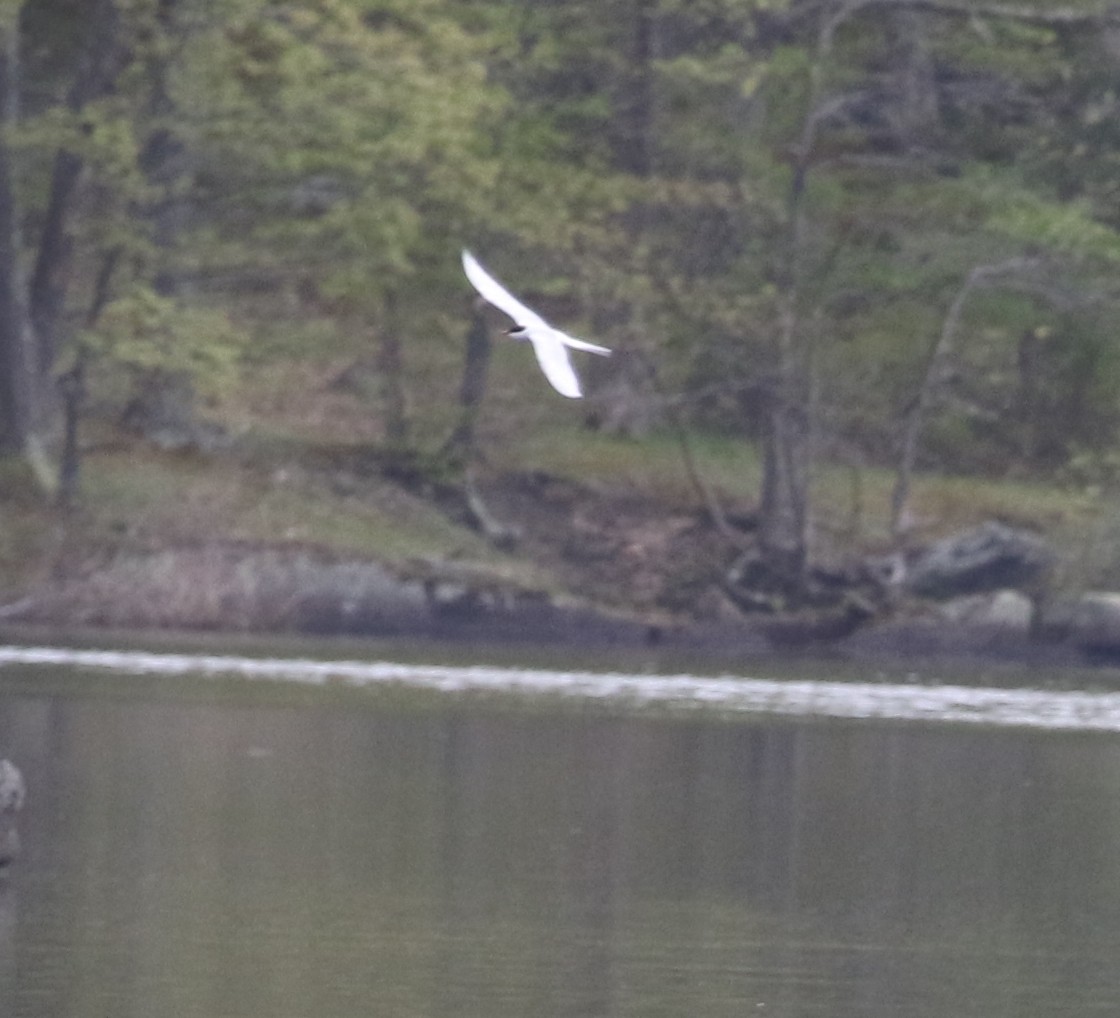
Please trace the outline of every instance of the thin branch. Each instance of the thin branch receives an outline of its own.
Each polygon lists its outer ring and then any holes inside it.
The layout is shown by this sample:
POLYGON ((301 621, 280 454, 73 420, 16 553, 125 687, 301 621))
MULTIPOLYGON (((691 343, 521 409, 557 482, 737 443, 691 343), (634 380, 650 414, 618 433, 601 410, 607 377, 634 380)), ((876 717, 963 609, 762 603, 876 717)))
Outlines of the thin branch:
POLYGON ((968 298, 978 287, 995 285, 1005 279, 1039 267, 1042 263, 1039 258, 1015 257, 1002 262, 976 266, 970 272, 954 297, 944 318, 939 335, 931 347, 919 389, 907 412, 903 430, 898 473, 891 501, 891 530, 897 537, 901 531, 906 507, 909 497, 909 484, 916 458, 918 440, 928 408, 932 403, 941 373, 941 367, 950 354, 968 298))
POLYGON ((868 4, 877 2, 886 5, 904 6, 919 10, 970 17, 992 17, 1050 26, 1079 26, 1113 24, 1120 24, 1120 9, 1110 8, 1095 11, 1087 11, 1069 7, 1049 8, 1035 8, 1018 4, 998 3, 975 3, 968 0, 868 0, 868 4))
MULTIPOLYGON (((835 5, 836 9, 823 23, 824 34, 819 39, 829 46, 837 30, 852 17, 870 8, 903 8, 948 16, 969 18, 984 17, 1010 20, 1039 25, 1062 27, 1075 27, 1114 24, 1120 24, 1120 8, 1104 7, 1094 11, 1067 6, 1051 7, 1040 4, 1036 6, 1018 3, 988 2, 968 0, 847 0, 835 5)), ((826 8, 832 4, 821 5, 826 8)))
POLYGON ((676 411, 675 401, 667 397, 663 392, 654 362, 645 352, 636 349, 636 357, 645 369, 652 387, 660 399, 671 429, 679 447, 683 464, 689 480, 717 531, 737 550, 746 550, 750 545, 729 522, 714 492, 700 474, 685 427, 676 411))

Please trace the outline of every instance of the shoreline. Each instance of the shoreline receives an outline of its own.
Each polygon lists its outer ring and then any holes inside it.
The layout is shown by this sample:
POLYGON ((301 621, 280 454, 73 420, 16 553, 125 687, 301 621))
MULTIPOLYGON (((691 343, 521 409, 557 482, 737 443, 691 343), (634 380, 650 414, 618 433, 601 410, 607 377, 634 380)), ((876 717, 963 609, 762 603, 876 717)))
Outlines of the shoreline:
POLYGON ((249 545, 218 541, 119 555, 91 569, 20 591, 0 607, 0 634, 32 628, 38 632, 83 634, 82 639, 118 632, 131 641, 193 634, 217 641, 327 638, 424 641, 453 648, 476 644, 578 656, 584 652, 644 655, 652 659, 686 660, 717 667, 808 661, 897 670, 1013 668, 1020 669, 1092 669, 1101 679, 1120 666, 1120 595, 1098 594, 1051 608, 1042 626, 1033 626, 1030 599, 1010 588, 948 602, 909 600, 877 613, 853 596, 828 609, 784 613, 723 613, 707 619, 676 617, 579 600, 465 562, 413 559, 398 563, 331 553, 320 548, 249 545))
POLYGON ((946 673, 967 684, 960 674, 1004 669, 1027 676, 1055 672, 1085 671, 1095 687, 1120 688, 1120 660, 1113 654, 1081 646, 1070 640, 1040 641, 1009 626, 914 619, 874 623, 838 640, 774 645, 758 623, 654 624, 607 615, 588 608, 537 610, 528 615, 510 613, 499 617, 396 620, 393 626, 378 628, 292 629, 198 626, 137 626, 91 624, 64 618, 27 622, 8 619, 0 623, 0 644, 37 643, 89 646, 222 646, 313 645, 327 655, 335 650, 394 645, 411 649, 430 648, 436 658, 470 649, 483 650, 497 660, 521 656, 552 661, 557 668, 589 658, 640 658, 645 666, 673 668, 680 661, 700 670, 771 666, 785 671, 797 666, 885 670, 895 673, 946 673))
POLYGON ((1036 729, 1049 731, 1120 732, 1120 691, 1056 686, 971 684, 949 681, 894 681, 883 675, 870 680, 829 676, 785 678, 722 674, 660 673, 530 667, 525 665, 408 663, 392 660, 364 660, 359 657, 250 657, 227 653, 85 649, 32 645, 0 647, 0 678, 7 667, 68 669, 86 675, 134 676, 157 679, 232 680, 280 687, 427 692, 441 696, 514 697, 524 702, 594 704, 627 710, 687 711, 706 710, 722 715, 797 720, 886 721, 1036 729))

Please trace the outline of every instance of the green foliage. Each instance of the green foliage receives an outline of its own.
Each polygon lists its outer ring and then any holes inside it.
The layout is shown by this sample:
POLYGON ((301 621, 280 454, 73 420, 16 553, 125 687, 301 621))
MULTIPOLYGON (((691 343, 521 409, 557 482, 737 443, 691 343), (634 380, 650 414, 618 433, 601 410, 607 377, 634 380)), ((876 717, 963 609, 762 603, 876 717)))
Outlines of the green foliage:
POLYGON ((1006 174, 997 175, 982 169, 971 181, 981 205, 988 210, 989 228, 1003 234, 1010 240, 1072 258, 1098 259, 1110 265, 1120 263, 1120 233, 1095 219, 1088 201, 1058 201, 1023 186, 1006 174))
POLYGON ((164 376, 186 376, 202 391, 216 391, 233 383, 239 352, 244 343, 244 337, 221 310, 194 306, 159 295, 147 287, 137 286, 106 305, 95 327, 82 333, 79 343, 94 356, 102 367, 107 363, 118 366, 139 377, 164 376))
MULTIPOLYGON (((405 387, 428 393, 435 365, 455 364, 468 292, 458 273, 457 249, 472 245, 520 291, 558 307, 573 330, 654 356, 663 382, 696 421, 726 436, 757 433, 759 395, 774 378, 787 316, 832 448, 853 444, 873 460, 890 462, 899 414, 911 403, 947 311, 972 269, 1031 253, 1062 293, 999 284, 969 299, 955 344, 952 371, 973 381, 945 389, 933 407, 943 464, 989 465, 1011 459, 1034 469, 1114 441, 1120 385, 1111 336, 1117 307, 1110 278, 1120 257, 1120 107, 1108 39, 1091 25, 1056 27, 1017 17, 1015 5, 971 17, 884 5, 755 0, 241 0, 120 3, 114 87, 80 105, 67 99, 101 5, 45 0, 23 6, 25 119, 12 138, 29 265, 48 206, 54 155, 64 149, 83 160, 82 188, 75 199, 67 335, 130 371, 187 372, 204 386, 229 379, 251 336, 253 363, 298 356, 357 357, 387 328, 403 338, 405 387), (1017 359, 1023 336, 1040 334, 1045 383, 1027 394, 1017 359), (82 331, 102 266, 116 258, 107 304, 92 331, 82 331), (153 152, 171 139, 175 173, 156 173, 153 152), (157 296, 160 276, 183 281, 180 299, 157 296)), ((440 416, 417 399, 417 413, 440 416)))
POLYGON ((322 279, 341 269, 333 284, 359 299, 390 287, 396 274, 411 272, 435 239, 457 224, 475 192, 485 189, 493 175, 479 131, 482 119, 496 111, 496 101, 470 37, 431 4, 432 21, 423 20, 409 3, 367 5, 340 0, 295 6, 261 1, 237 19, 218 24, 198 41, 194 73, 179 84, 200 113, 194 123, 204 163, 199 175, 216 207, 232 214, 230 227, 243 237, 245 229, 261 232, 261 240, 315 252, 322 279), (363 286, 346 285, 358 262, 367 275, 363 286))

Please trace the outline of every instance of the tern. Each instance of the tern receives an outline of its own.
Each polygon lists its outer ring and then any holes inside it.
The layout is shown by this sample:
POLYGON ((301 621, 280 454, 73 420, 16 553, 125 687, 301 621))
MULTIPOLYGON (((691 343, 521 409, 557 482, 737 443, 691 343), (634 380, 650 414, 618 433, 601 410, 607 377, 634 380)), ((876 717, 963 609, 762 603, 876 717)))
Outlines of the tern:
POLYGON ((573 337, 553 327, 537 314, 523 304, 488 273, 469 251, 465 250, 461 253, 463 268, 470 282, 484 299, 512 318, 515 324, 507 333, 512 339, 529 340, 532 344, 539 364, 546 378, 557 391, 568 398, 580 398, 582 393, 579 381, 569 359, 567 347, 609 357, 611 350, 573 337))

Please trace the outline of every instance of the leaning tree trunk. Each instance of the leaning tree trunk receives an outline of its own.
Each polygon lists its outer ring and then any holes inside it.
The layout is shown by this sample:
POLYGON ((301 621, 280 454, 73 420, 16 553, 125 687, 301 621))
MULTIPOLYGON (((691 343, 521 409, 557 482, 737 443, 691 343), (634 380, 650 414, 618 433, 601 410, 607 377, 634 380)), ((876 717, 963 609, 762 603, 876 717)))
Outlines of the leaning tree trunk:
POLYGON ((891 501, 891 532, 896 538, 902 536, 906 530, 912 478, 917 459, 919 440, 928 415, 946 373, 946 365, 951 357, 966 303, 975 289, 997 283, 1000 279, 1019 274, 1038 267, 1038 259, 1015 257, 1000 263, 975 266, 969 273, 950 304, 937 337, 930 349, 918 388, 905 413, 900 439, 898 466, 891 501))

